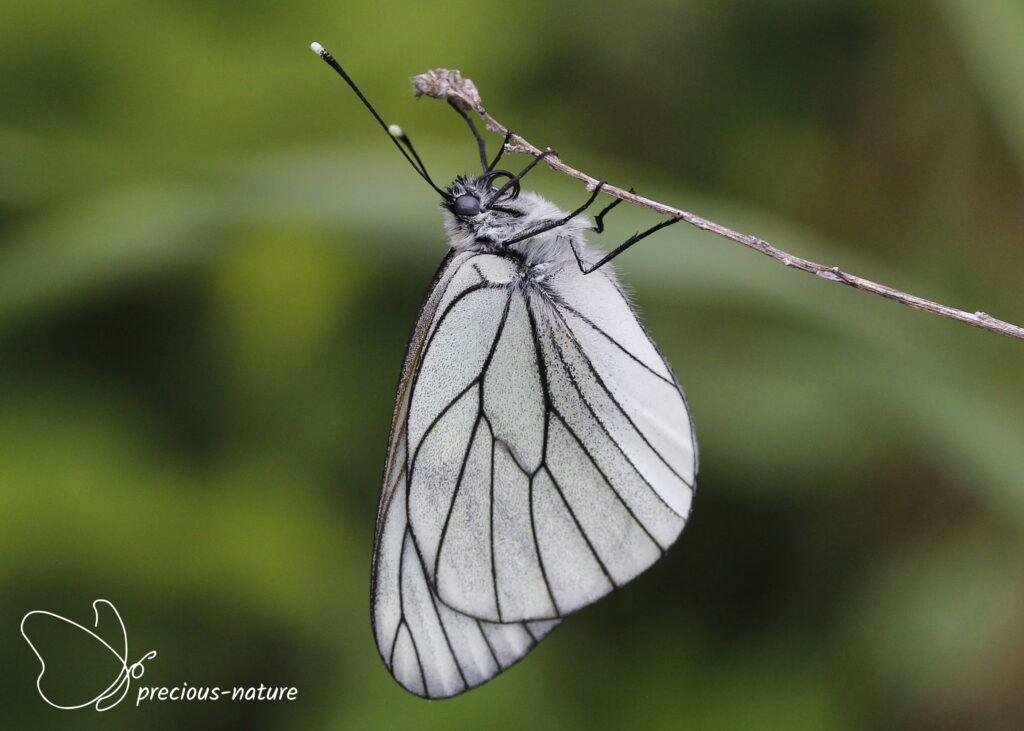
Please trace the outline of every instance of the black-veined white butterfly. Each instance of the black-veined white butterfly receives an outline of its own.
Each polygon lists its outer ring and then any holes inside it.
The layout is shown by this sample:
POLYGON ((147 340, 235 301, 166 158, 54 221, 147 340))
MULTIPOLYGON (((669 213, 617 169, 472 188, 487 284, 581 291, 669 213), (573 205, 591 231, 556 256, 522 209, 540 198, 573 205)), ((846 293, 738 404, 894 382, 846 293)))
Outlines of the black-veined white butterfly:
POLYGON ((459 178, 443 191, 433 183, 407 137, 395 126, 388 127, 334 58, 315 42, 311 47, 345 79, 417 171, 440 194, 451 246, 420 309, 403 365, 392 422, 374 542, 371 599, 373 629, 380 654, 395 679, 410 692, 429 698, 451 697, 486 682, 523 657, 564 618, 631 580, 661 557, 679 535, 689 515, 697 470, 697 451, 688 405, 673 371, 640 322, 607 261, 643 237, 675 221, 671 219, 633 237, 603 259, 586 249, 584 230, 603 230, 604 208, 593 227, 579 215, 598 195, 600 184, 585 205, 568 214, 536 194, 520 190, 520 180, 544 155, 537 157, 519 174, 495 169, 502 152, 488 165, 482 138, 465 112, 454 105, 478 139, 483 174, 459 178))

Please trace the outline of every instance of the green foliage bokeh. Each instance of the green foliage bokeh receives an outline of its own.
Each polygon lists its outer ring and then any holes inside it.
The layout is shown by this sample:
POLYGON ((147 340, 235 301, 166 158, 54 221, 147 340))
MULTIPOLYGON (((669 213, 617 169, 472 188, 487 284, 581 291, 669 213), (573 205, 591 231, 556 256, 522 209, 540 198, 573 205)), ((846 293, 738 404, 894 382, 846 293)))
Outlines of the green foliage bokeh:
MULTIPOLYGON (((446 247, 436 202, 347 89, 307 48, 318 39, 341 59, 388 120, 402 123, 439 181, 473 169, 476 151, 461 120, 435 100, 412 100, 407 77, 437 66, 458 68, 476 81, 492 114, 580 169, 774 242, 788 251, 956 306, 1024 322, 1024 8, 1015 0, 639 2, 395 3, 8 0, 0 4, 0 576, 0 725, 4 728, 712 728, 1019 727, 1024 725, 1024 389, 1024 345, 791 271, 725 240, 677 225, 628 252, 617 267, 690 397, 702 454, 693 521, 668 556, 633 584, 573 618, 500 679, 453 701, 425 703, 397 687, 379 662, 368 624, 369 559, 378 488, 396 380, 416 307, 446 247), (26 611, 45 608, 88 625, 95 597, 114 602, 128 627, 130 661, 157 649, 139 685, 283 685, 300 689, 294 703, 124 703, 109 712, 51 710, 34 691, 38 663, 16 629, 26 611)), ((527 182, 568 209, 584 198, 582 186, 545 170, 527 182)), ((597 243, 605 248, 657 219, 622 205, 597 243)))

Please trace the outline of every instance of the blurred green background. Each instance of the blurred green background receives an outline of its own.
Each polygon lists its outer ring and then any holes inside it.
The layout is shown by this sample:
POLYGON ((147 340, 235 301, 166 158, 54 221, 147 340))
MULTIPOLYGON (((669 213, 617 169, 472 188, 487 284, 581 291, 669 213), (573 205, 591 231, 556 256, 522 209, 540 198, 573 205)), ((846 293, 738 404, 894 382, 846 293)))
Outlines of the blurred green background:
MULTIPOLYGON (((574 617, 511 671, 456 700, 426 703, 398 688, 377 658, 368 617, 369 552, 394 389, 416 308, 446 247, 435 195, 416 178, 347 88, 307 47, 317 39, 341 59, 388 120, 402 123, 439 181, 475 169, 475 149, 463 123, 441 102, 411 98, 407 77, 437 66, 459 68, 478 83, 488 109, 506 124, 590 173, 770 240, 787 250, 952 305, 1024 322, 1024 7, 1019 0, 818 0, 457 3, 197 0, 0 2, 0 573, 0 725, 4 728, 776 728, 781 729, 1024 727, 1024 345, 795 272, 730 242, 678 225, 631 250, 617 267, 689 395, 701 448, 701 474, 692 522, 667 557, 630 586, 574 617), (51 710, 33 688, 39 665, 16 628, 26 611, 44 608, 88 625, 96 597, 114 602, 128 627, 129 662, 157 649, 139 685, 287 685, 300 689, 294 703, 154 703, 136 709, 130 698, 110 712, 51 710)), ((528 182, 567 209, 585 198, 581 185, 545 170, 528 182)), ((658 219, 623 205, 610 217, 605 249, 658 219)), ((57 646, 51 668, 96 684, 95 666, 57 646)))

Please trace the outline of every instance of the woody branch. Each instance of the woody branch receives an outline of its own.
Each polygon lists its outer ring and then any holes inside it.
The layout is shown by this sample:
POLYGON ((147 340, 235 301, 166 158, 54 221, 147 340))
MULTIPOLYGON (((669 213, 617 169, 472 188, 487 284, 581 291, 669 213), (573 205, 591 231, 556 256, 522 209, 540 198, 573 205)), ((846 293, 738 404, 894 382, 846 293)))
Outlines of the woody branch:
MULTIPOLYGON (((601 189, 603 193, 688 223, 753 249, 789 267, 813 274, 823 279, 875 294, 911 307, 974 326, 978 328, 1024 341, 1024 327, 998 319, 982 311, 968 312, 904 292, 842 270, 836 266, 827 266, 786 252, 757 236, 741 233, 692 213, 645 197, 625 189, 605 183, 601 189)), ((510 131, 485 110, 478 90, 471 80, 462 76, 458 70, 436 69, 413 78, 414 93, 447 100, 462 110, 475 112, 483 119, 489 131, 505 136, 510 131)), ((555 154, 549 153, 543 160, 548 166, 584 182, 591 192, 599 180, 566 164, 555 154)), ((518 134, 510 133, 505 150, 537 156, 543 151, 518 134)))

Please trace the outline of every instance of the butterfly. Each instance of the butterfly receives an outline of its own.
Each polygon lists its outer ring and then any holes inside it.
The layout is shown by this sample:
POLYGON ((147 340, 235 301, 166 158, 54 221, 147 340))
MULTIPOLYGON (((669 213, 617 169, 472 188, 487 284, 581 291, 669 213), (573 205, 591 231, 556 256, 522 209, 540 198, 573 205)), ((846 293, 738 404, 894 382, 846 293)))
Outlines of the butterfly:
POLYGON ((401 373, 391 426, 373 549, 371 608, 373 633, 384 664, 403 688, 425 698, 447 698, 481 685, 522 658, 569 615, 630 581, 664 555, 680 534, 690 514, 699 460, 690 411, 673 369, 647 333, 607 261, 641 238, 676 221, 672 219, 636 235, 603 258, 587 249, 585 230, 603 231, 603 218, 619 201, 600 211, 593 227, 581 215, 600 192, 601 182, 584 205, 567 214, 539 195, 521 189, 521 179, 552 150, 537 156, 518 174, 496 168, 502 152, 488 165, 484 143, 468 115, 452 104, 468 123, 479 144, 483 174, 459 177, 444 190, 434 184, 407 137, 396 125, 387 126, 335 59, 317 43, 312 48, 346 80, 417 171, 440 195, 450 246, 418 314, 401 373))
POLYGON ((27 613, 22 619, 20 627, 21 634, 40 662, 41 669, 36 681, 37 690, 44 701, 51 706, 64 710, 80 709, 92 705, 98 711, 106 711, 120 703, 130 690, 131 679, 140 679, 144 673, 144 663, 157 655, 156 651, 150 651, 133 664, 128 665, 128 643, 124 624, 119 613, 112 603, 104 599, 97 599, 92 604, 94 615, 93 627, 98 630, 100 622, 100 605, 107 607, 120 627, 123 651, 117 650, 97 633, 67 618, 45 610, 34 610, 27 613), (100 686, 105 686, 92 698, 83 702, 67 702, 63 697, 60 704, 48 696, 43 687, 47 666, 40 649, 29 637, 27 630, 30 621, 44 639, 63 635, 63 652, 79 654, 82 642, 87 643, 87 648, 105 659, 104 664, 112 675, 104 675, 98 666, 88 680, 82 679, 94 690, 100 686), (75 629, 71 635, 67 634, 68 627, 75 629), (108 650, 110 657, 99 651, 103 649, 108 650))

